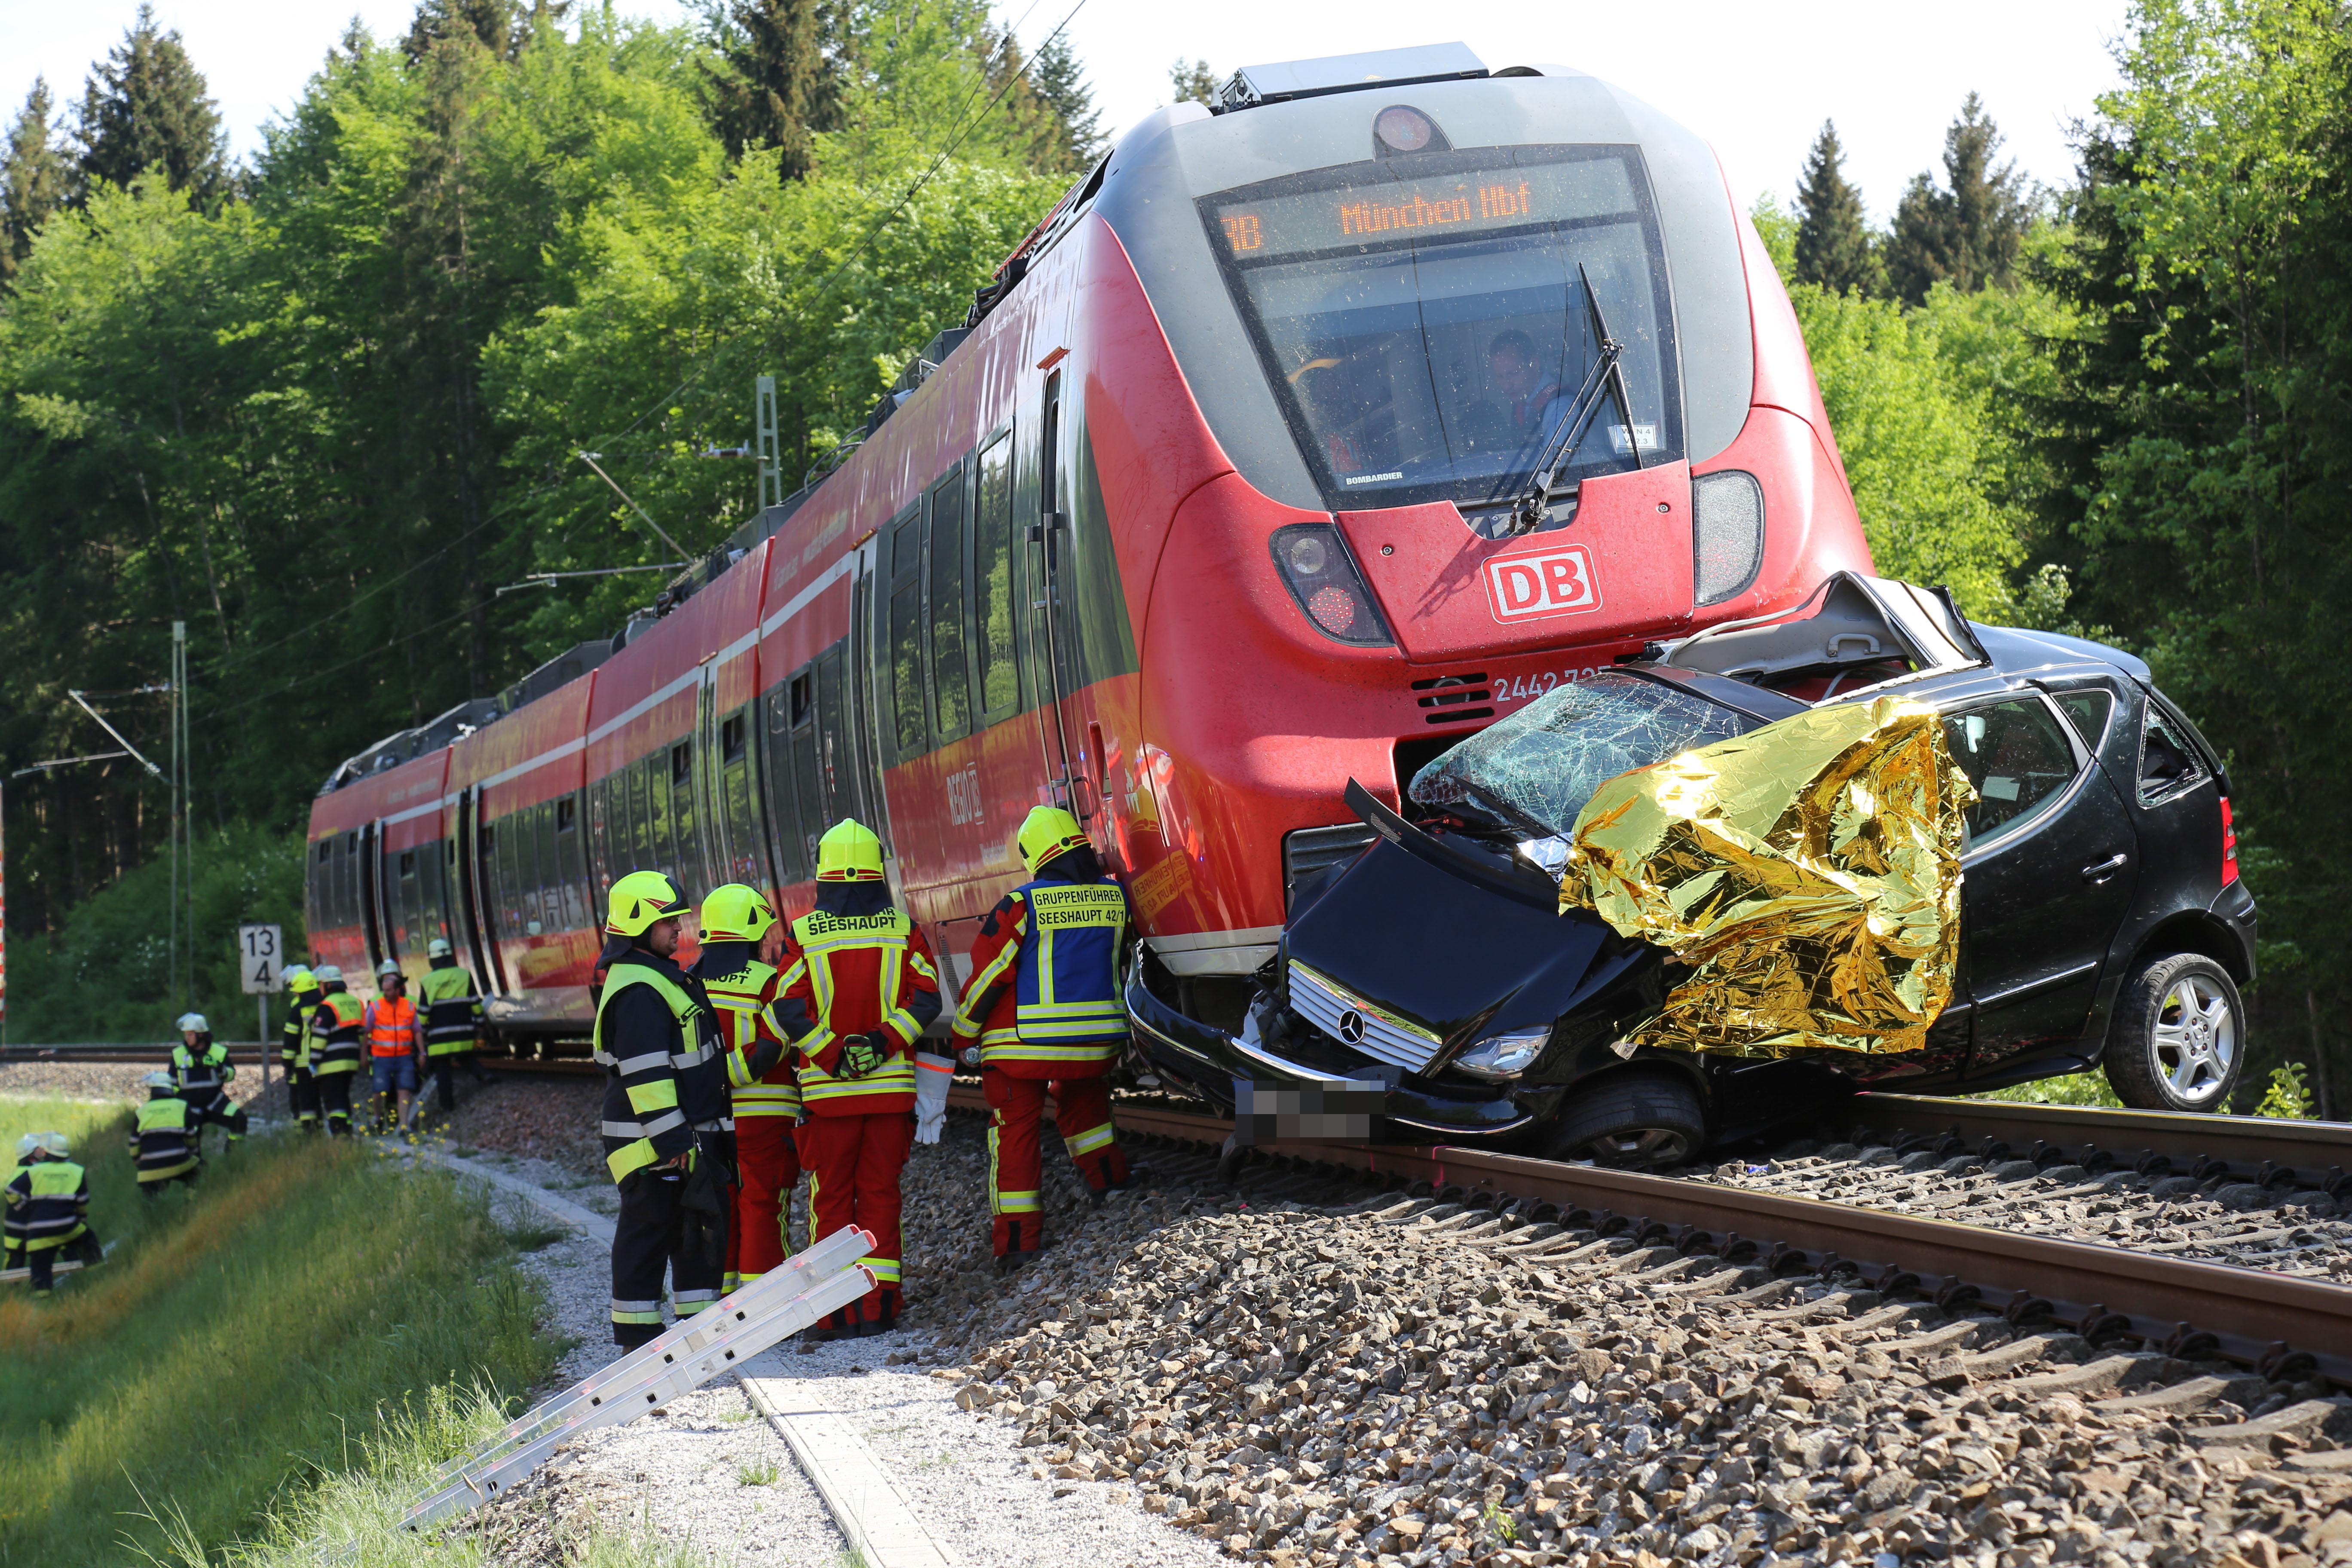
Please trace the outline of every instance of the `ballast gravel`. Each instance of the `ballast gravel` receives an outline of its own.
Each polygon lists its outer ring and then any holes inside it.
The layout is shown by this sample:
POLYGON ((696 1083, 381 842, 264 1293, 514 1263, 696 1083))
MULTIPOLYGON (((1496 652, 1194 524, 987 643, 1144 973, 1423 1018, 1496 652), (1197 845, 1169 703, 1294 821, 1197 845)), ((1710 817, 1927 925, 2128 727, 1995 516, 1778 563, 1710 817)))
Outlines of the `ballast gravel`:
POLYGON ((1727 1162, 1706 1179, 1728 1185, 1864 1205, 1896 1212, 2352 1284, 2352 1226, 2343 1201, 2308 1185, 2261 1185, 2231 1176, 2145 1175, 2126 1169, 2095 1173, 2079 1164, 2038 1165, 2032 1160, 1898 1152, 1891 1146, 1804 1141, 1782 1146, 1770 1160, 1727 1162))
MULTIPOLYGON (((1883 1300, 1850 1278, 1769 1279, 1761 1269, 1394 1195, 1363 1197, 1311 1176, 1255 1172, 1239 1193, 1215 1184, 1199 1155, 1157 1153, 1144 1191, 1090 1210, 1065 1161, 1048 1160, 1049 1251, 1009 1280, 989 1268, 979 1127, 955 1119, 942 1145, 917 1150, 906 1173, 909 1328, 884 1338, 772 1352, 751 1373, 816 1380, 807 1392, 852 1418, 929 1527, 960 1563, 1098 1567, 1234 1559, 1313 1568, 1478 1568, 1946 1563, 1984 1568, 2082 1563, 2103 1568, 2352 1568, 2352 1402, 2291 1369, 2279 1380, 1911 1300, 1883 1300)), ((487 1521, 497 1563, 565 1563, 589 1521, 654 1528, 725 1562, 838 1564, 844 1545, 784 1447, 728 1384, 578 1445, 487 1521)), ((563 1331, 581 1335, 566 1379, 604 1361, 602 1247, 561 1241, 540 1253, 563 1331)), ((566 1166, 504 1166, 561 1181, 566 1166)))

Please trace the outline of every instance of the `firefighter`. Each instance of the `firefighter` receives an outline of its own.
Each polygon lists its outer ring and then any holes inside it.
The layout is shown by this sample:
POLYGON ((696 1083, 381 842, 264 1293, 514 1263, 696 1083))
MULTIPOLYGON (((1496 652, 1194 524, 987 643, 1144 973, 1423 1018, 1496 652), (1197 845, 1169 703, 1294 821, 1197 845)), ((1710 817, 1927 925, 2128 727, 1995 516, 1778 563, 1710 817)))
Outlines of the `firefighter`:
MULTIPOLYGON (((26 1267, 26 1258, 24 1247, 25 1236, 12 1209, 7 1213, 5 1224, 5 1251, 0 1251, 0 1268, 10 1270, 26 1267)), ((33 1131, 21 1136, 16 1146, 16 1165, 11 1175, 11 1181, 42 1158, 47 1133, 33 1131)))
POLYGON ((135 1162, 137 1181, 142 1196, 152 1200, 174 1180, 192 1188, 200 1166, 200 1125, 190 1113, 186 1101, 179 1098, 173 1074, 160 1070, 147 1075, 143 1081, 151 1096, 140 1108, 128 1143, 135 1162))
MULTIPOLYGON (((1069 812, 1044 805, 1031 810, 1015 840, 1031 879, 1001 900, 984 921, 971 956, 971 977, 950 1030, 960 1054, 976 1046, 992 1122, 989 1136, 993 1247, 1002 1272, 1019 1268, 1042 1245, 1040 1123, 1046 1093, 1056 1100, 1056 1123, 1070 1156, 1096 1196, 1126 1187, 1131 1174, 1110 1113, 1108 1076, 1127 1041, 1127 1024, 1118 985, 1118 963, 1129 921, 1128 901, 1117 880, 1105 875, 1085 834, 1069 812)), ((944 1106, 926 1109, 924 1136, 932 1140, 944 1106)))
POLYGON ((835 1313, 814 1337, 887 1331, 902 1306, 900 1172, 910 1147, 916 1091, 916 1041, 941 1011, 936 971, 927 942, 908 916, 890 905, 880 842, 871 829, 845 818, 820 839, 815 909, 791 924, 779 1020, 794 1040, 803 1110, 797 1141, 801 1164, 811 1172, 810 1243, 855 1225, 875 1236, 874 1253, 860 1260, 877 1281, 869 1294, 835 1313))
POLYGON ((481 1033, 484 1006, 470 973, 457 963, 450 942, 436 937, 428 943, 428 969, 419 984, 425 1009, 425 1046, 428 1068, 434 1079, 439 1108, 445 1114, 455 1110, 454 1069, 463 1069, 475 1083, 488 1085, 498 1079, 480 1066, 477 1054, 481 1033))
POLYGON ((637 870, 617 879, 608 892, 607 944, 597 960, 605 978, 597 1000, 594 1027, 595 1060, 608 1071, 602 1125, 607 1166, 619 1189, 620 1204, 613 1246, 611 1312, 615 1343, 626 1352, 662 1333, 661 1286, 667 1269, 673 1306, 680 1320, 698 1313, 719 1297, 726 1262, 726 1204, 732 1137, 719 1026, 701 984, 673 962, 688 903, 669 876, 637 870))
POLYGON ((289 1105, 299 1127, 307 1133, 319 1131, 320 1115, 318 1087, 310 1064, 310 1022, 320 1003, 320 983, 310 967, 297 965, 286 971, 283 977, 289 994, 289 1012, 281 1032, 280 1062, 286 1077, 289 1105))
POLYGON ((87 1224, 89 1193, 86 1171, 70 1158, 70 1142, 63 1132, 42 1133, 41 1145, 29 1163, 21 1164, 5 1188, 6 1240, 9 1251, 25 1253, 33 1291, 44 1295, 53 1290, 55 1267, 62 1258, 87 1266, 101 1260, 103 1254, 87 1224))
POLYGON ((395 960, 386 959, 375 973, 380 994, 362 1006, 362 1031, 367 1041, 375 1093, 374 1131, 382 1133, 388 1128, 387 1109, 396 1105, 399 1132, 404 1141, 412 1138, 412 1121, 418 1084, 418 1064, 424 1054, 424 1022, 415 1006, 405 995, 406 977, 395 960))
POLYGON ((316 970, 321 994, 310 1019, 310 1066, 321 1113, 330 1134, 340 1136, 350 1134, 352 1079, 362 1064, 363 1004, 349 993, 339 966, 328 963, 316 970))
POLYGON ((720 1026, 731 1097, 737 1173, 724 1288, 730 1293, 779 1265, 790 1249, 785 1207, 801 1173, 794 1137, 803 1100, 791 1065, 782 1060, 786 1039, 773 1009, 783 982, 774 963, 782 944, 782 930, 766 899, 747 884, 728 884, 713 889, 701 907, 698 959, 689 973, 701 981, 720 1026))
POLYGON ((184 1038, 171 1052, 172 1073, 180 1097, 189 1105, 189 1121, 200 1144, 204 1124, 215 1122, 225 1129, 227 1150, 233 1151, 247 1131, 248 1114, 227 1098, 226 1085, 236 1074, 225 1046, 214 1042, 205 1016, 193 1012, 182 1016, 176 1022, 184 1038))

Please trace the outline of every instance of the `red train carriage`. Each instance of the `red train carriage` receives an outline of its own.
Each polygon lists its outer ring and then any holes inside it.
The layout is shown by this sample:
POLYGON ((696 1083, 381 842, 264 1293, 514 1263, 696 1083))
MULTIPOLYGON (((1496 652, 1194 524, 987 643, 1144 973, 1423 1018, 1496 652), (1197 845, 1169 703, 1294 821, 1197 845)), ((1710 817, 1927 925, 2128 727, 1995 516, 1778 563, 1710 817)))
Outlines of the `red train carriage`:
POLYGON ((1185 1008, 1231 1018, 1283 926, 1288 886, 1367 836, 1341 798, 1350 777, 1392 802, 1422 763, 1552 685, 1700 625, 1790 607, 1832 570, 1868 568, 1868 554, 1792 311, 1706 146, 1654 110, 1590 77, 1551 67, 1489 73, 1459 46, 1243 70, 1215 112, 1190 104, 1155 112, 1062 200, 955 329, 912 363, 835 471, 761 515, 674 594, 676 607, 538 671, 449 752, 437 813, 400 819, 384 788, 428 762, 402 736, 348 765, 314 810, 311 924, 320 954, 408 956, 428 917, 395 913, 383 857, 438 850, 436 911, 481 973, 498 1025, 519 1034, 579 1034, 602 889, 636 867, 671 869, 696 897, 720 879, 751 879, 804 909, 820 832, 853 814, 882 832, 899 893, 959 972, 979 916, 1022 874, 1011 835, 1031 805, 1066 803, 1129 883, 1152 952, 1185 1008))

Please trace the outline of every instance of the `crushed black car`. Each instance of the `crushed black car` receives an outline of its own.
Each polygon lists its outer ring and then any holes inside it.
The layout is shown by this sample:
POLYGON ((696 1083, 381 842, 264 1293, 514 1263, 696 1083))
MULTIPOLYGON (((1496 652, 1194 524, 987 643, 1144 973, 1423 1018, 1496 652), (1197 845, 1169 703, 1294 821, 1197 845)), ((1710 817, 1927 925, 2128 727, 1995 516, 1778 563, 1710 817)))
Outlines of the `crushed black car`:
POLYGON ((1477 1143, 1633 1167, 1669 1164, 1817 1108, 1825 1097, 1865 1088, 1919 1094, 1969 1093, 2099 1067, 2126 1105, 2179 1112, 2221 1110, 2242 1071, 2248 1035, 2240 992, 2254 976, 2255 906, 2237 872, 2227 774, 2209 744, 2131 655, 2072 637, 1971 624, 1941 591, 1841 573, 1794 615, 1717 626, 1547 695, 1423 766, 1395 810, 1358 784, 1349 800, 1374 835, 1366 849, 1297 887, 1282 941, 1236 1030, 1185 1015, 1172 980, 1146 954, 1129 973, 1128 1011, 1160 1076, 1236 1115, 1242 1136, 1477 1143), (1947 856, 1958 919, 1941 964, 1920 961, 1928 1009, 1879 1049, 1805 1048, 1815 1034, 1780 1033, 1772 1049, 1676 1048, 1661 1022, 1708 959, 1633 935, 1562 895, 1580 811, 1629 776, 1805 716, 1872 702, 1909 712, 1968 782, 1952 785, 1947 856))

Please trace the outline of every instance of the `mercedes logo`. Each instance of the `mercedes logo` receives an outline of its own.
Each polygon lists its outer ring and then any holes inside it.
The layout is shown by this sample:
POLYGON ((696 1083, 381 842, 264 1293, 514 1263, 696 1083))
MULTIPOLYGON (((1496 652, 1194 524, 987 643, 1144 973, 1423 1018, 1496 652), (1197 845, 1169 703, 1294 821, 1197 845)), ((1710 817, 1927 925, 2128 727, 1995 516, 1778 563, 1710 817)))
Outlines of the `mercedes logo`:
POLYGON ((1360 1045, 1367 1033, 1366 1020, 1360 1012, 1351 1009, 1342 1013, 1339 1022, 1339 1033, 1342 1040, 1351 1047, 1360 1045))

